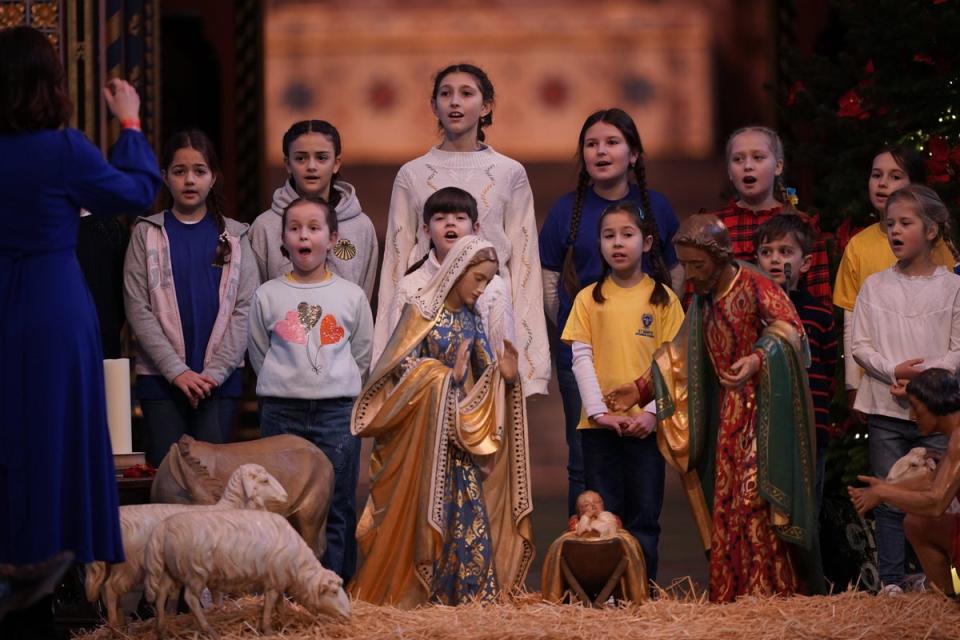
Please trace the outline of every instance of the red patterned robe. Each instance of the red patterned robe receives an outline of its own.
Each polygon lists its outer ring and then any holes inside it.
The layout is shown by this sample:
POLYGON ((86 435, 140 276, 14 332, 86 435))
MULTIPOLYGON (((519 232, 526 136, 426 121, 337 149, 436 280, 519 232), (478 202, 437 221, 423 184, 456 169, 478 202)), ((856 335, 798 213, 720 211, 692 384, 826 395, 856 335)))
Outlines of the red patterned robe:
MULTIPOLYGON (((739 389, 720 388, 719 423, 717 432, 710 570, 710 600, 720 602, 731 601, 743 594, 793 594, 797 589, 799 582, 788 551, 789 545, 777 536, 770 522, 770 505, 759 496, 757 483, 756 376, 739 389)), ((727 291, 714 299, 705 312, 703 324, 705 348, 716 371, 726 371, 739 359, 751 353, 765 325, 775 320, 787 321, 802 333, 802 324, 786 293, 772 281, 748 268, 741 267, 727 291)))

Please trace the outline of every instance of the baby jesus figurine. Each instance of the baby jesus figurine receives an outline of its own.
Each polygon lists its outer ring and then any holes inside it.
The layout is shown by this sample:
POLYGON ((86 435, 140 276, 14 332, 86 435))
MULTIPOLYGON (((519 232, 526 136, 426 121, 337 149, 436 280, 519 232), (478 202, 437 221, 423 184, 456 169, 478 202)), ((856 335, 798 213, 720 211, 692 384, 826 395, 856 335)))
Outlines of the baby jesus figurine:
POLYGON ((588 490, 581 493, 576 500, 577 513, 571 516, 566 531, 551 544, 544 559, 541 577, 541 590, 545 601, 560 603, 571 593, 570 574, 580 581, 584 575, 596 575, 595 560, 591 547, 608 547, 613 539, 618 542, 627 563, 620 578, 617 598, 634 602, 644 602, 648 596, 646 569, 642 550, 636 539, 627 531, 623 529, 619 517, 604 509, 603 499, 597 492, 588 490))
POLYGON ((602 539, 615 537, 619 526, 618 518, 612 513, 604 510, 604 503, 602 498, 597 492, 588 490, 579 495, 576 502, 578 521, 576 527, 576 533, 578 537, 602 539))

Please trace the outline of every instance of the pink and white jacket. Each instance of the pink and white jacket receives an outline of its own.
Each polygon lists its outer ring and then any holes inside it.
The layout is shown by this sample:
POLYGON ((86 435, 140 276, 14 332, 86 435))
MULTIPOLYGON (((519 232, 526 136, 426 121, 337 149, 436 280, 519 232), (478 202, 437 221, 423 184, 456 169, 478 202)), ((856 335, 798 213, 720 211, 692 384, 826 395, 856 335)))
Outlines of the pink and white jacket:
MULTIPOLYGON (((165 212, 138 218, 132 232, 124 263, 124 302, 127 319, 136 338, 138 347, 135 370, 138 375, 162 375, 170 382, 189 369, 185 361, 185 346, 170 257, 169 240, 163 225, 165 212)), ((258 285, 257 268, 247 235, 249 225, 225 217, 225 232, 231 247, 231 258, 224 264, 219 287, 219 310, 205 352, 203 372, 220 384, 237 368, 242 366, 248 331, 247 318, 252 297, 258 285)))

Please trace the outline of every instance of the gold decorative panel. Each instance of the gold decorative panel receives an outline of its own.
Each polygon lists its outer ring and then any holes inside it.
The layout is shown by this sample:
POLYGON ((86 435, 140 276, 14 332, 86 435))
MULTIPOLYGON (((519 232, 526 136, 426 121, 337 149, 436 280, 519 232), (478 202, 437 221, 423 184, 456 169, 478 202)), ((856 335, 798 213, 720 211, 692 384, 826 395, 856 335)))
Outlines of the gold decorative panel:
POLYGON ((16 2, 0 2, 0 29, 9 28, 26 24, 26 3, 21 0, 16 2))
POLYGON ((349 162, 397 162, 417 156, 438 139, 429 103, 433 72, 452 62, 470 62, 485 68, 496 88, 496 103, 488 140, 500 151, 527 160, 568 161, 574 154, 578 132, 586 115, 599 108, 621 106, 635 118, 649 155, 700 158, 710 155, 713 143, 712 32, 708 11, 701 2, 642 3, 591 2, 589 14, 573 5, 555 8, 539 3, 524 4, 460 5, 453 11, 443 3, 424 5, 279 4, 268 6, 265 27, 265 72, 266 146, 270 165, 280 164, 280 138, 292 121, 309 118, 328 119, 341 130, 349 162))

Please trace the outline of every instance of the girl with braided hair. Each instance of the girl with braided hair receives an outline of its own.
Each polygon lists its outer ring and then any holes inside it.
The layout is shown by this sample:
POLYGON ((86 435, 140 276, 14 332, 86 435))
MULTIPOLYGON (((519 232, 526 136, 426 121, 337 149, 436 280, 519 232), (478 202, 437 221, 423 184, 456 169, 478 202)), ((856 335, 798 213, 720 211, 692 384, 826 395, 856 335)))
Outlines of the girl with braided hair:
POLYGON ((137 342, 136 391, 143 412, 146 429, 146 461, 157 467, 171 445, 186 433, 202 441, 226 442, 242 387, 238 368, 242 366, 247 340, 247 313, 258 282, 257 268, 248 239, 248 225, 224 217, 219 161, 210 139, 199 130, 189 130, 175 134, 164 147, 161 172, 168 189, 164 211, 136 220, 124 263, 124 299, 126 315, 137 342))
MULTIPOLYGON (((597 240, 597 231, 602 211, 620 200, 629 200, 639 205, 641 211, 655 221, 660 238, 643 257, 643 271, 649 275, 656 258, 661 258, 670 271, 671 282, 679 286, 682 276, 672 243, 673 236, 678 226, 677 218, 668 200, 661 194, 647 188, 641 139, 632 118, 620 108, 596 111, 586 119, 579 135, 577 154, 579 169, 577 188, 559 199, 551 208, 540 234, 540 259, 543 270, 545 306, 548 318, 563 332, 575 298, 580 289, 598 281, 602 271, 602 262, 597 240)), ((568 447, 568 507, 570 514, 576 513, 576 499, 585 489, 583 464, 577 427, 581 414, 581 402, 572 368, 572 354, 569 346, 561 344, 556 348, 558 380, 564 407, 566 435, 568 447)))

